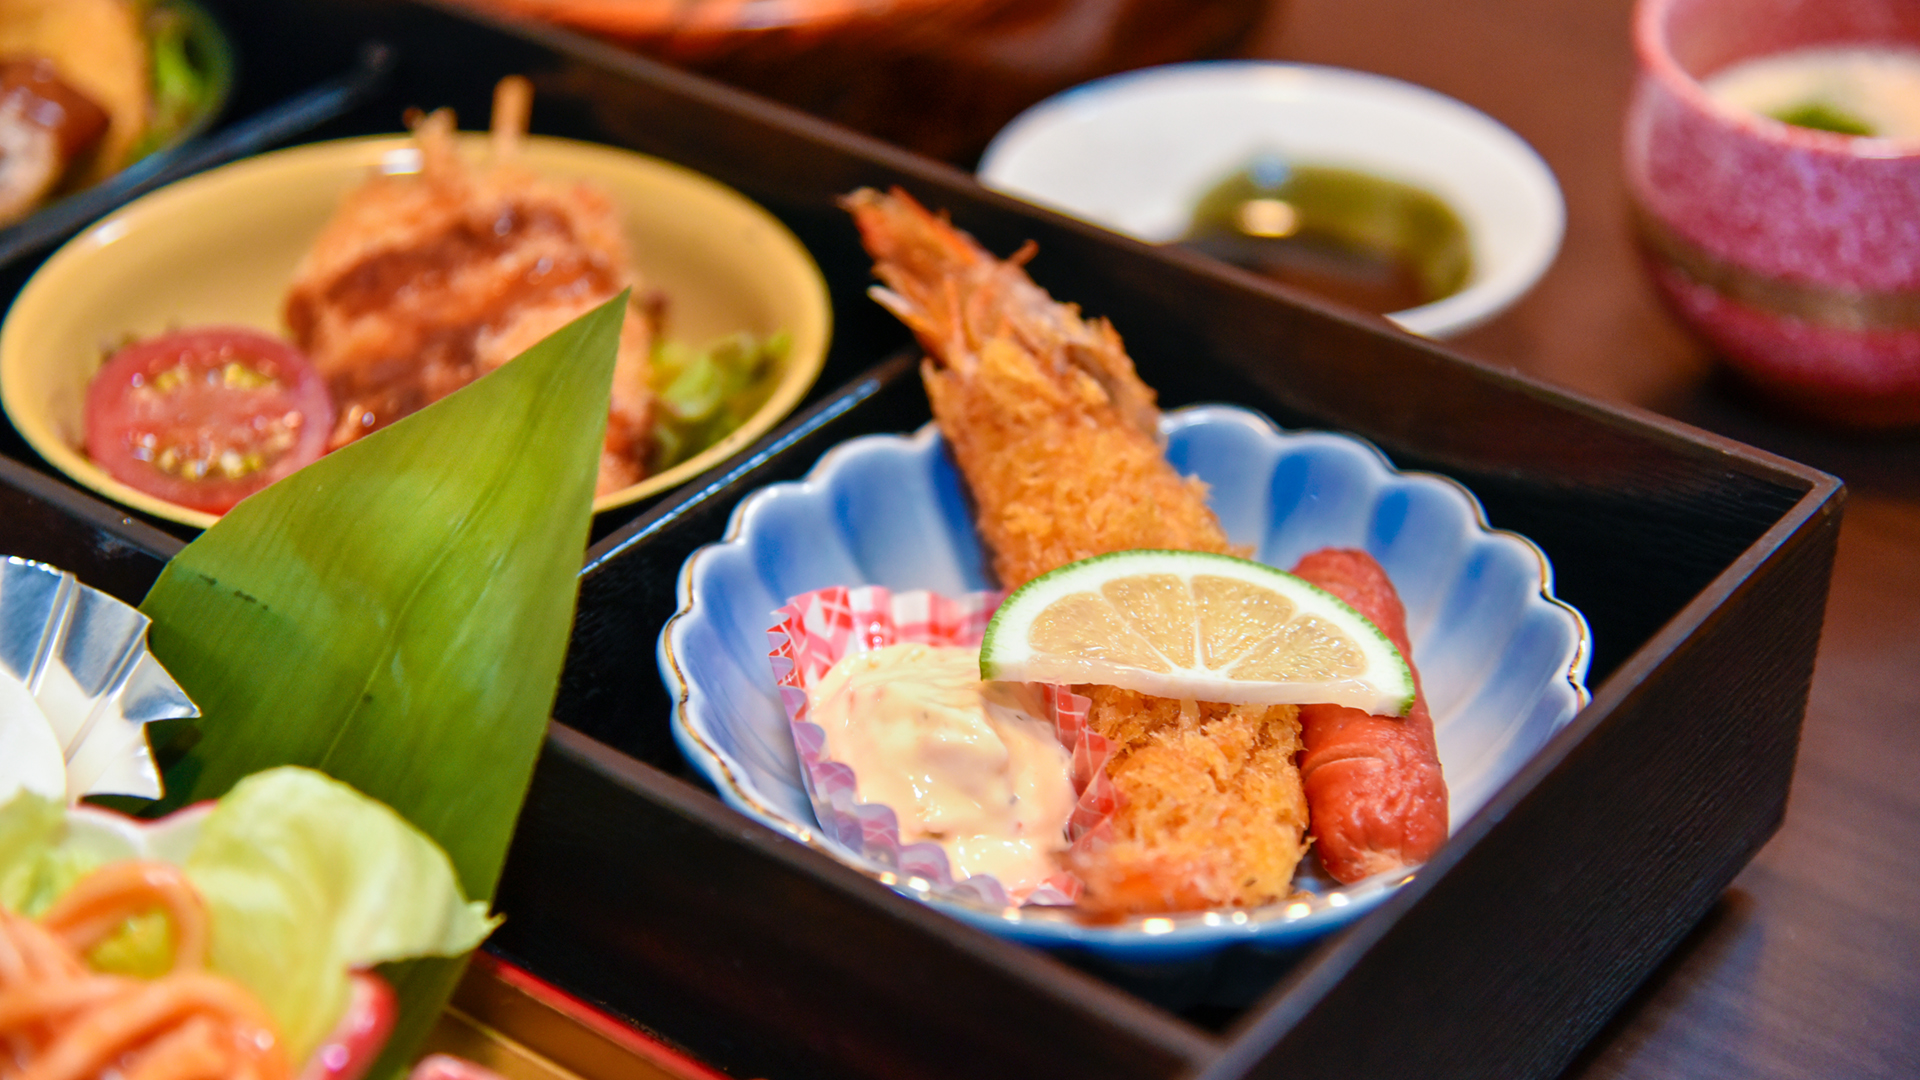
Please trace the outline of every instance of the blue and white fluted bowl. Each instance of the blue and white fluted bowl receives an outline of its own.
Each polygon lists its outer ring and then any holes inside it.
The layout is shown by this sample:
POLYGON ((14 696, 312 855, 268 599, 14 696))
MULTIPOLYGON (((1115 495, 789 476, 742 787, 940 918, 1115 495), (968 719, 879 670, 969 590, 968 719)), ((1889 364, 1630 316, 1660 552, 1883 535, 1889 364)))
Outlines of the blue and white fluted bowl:
MULTIPOLYGON (((741 501, 722 540, 694 552, 681 569, 677 610, 659 639, 659 664, 674 705, 673 732, 684 753, 731 806, 772 828, 835 855, 899 890, 991 932, 1037 945, 1078 948, 1124 964, 1160 964, 1192 960, 1243 943, 1267 952, 1298 946, 1354 920, 1409 878, 1406 870, 1345 886, 1304 875, 1298 882, 1309 897, 1257 909, 1134 919, 1113 925, 1085 926, 1062 909, 989 907, 937 896, 824 841, 814 818, 768 658, 767 629, 787 598, 819 587, 871 585, 959 594, 993 586, 958 475, 932 425, 911 436, 870 436, 851 440, 826 453, 803 481, 770 485, 741 501)), ((1551 565, 1531 541, 1489 527, 1478 501, 1464 487, 1444 477, 1398 471, 1370 443, 1334 433, 1283 431, 1257 413, 1231 406, 1202 406, 1171 412, 1163 420, 1171 463, 1209 484, 1211 502, 1230 538, 1263 562, 1286 569, 1311 550, 1332 546, 1363 548, 1380 561, 1400 591, 1449 789, 1454 832, 1587 702, 1588 628, 1581 614, 1553 597, 1551 565)))

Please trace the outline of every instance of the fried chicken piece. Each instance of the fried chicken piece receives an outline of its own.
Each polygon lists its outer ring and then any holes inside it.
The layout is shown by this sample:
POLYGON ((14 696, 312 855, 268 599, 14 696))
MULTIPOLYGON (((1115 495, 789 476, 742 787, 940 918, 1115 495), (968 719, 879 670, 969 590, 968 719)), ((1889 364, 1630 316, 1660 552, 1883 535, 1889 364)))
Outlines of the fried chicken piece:
POLYGON ((0 57, 0 224, 9 224, 28 216, 64 182, 72 164, 97 145, 106 132, 111 118, 99 105, 64 81, 52 61, 40 56, 0 57))
POLYGON ((297 269, 285 305, 285 321, 330 386, 340 416, 328 448, 341 446, 439 399, 508 361, 555 330, 628 287, 634 289, 623 324, 597 490, 601 495, 631 485, 644 476, 653 399, 648 380, 653 321, 613 203, 605 192, 590 184, 544 179, 517 163, 518 140, 525 123, 525 91, 508 79, 496 99, 493 161, 471 166, 460 157, 451 112, 441 109, 414 126, 423 162, 418 175, 375 176, 349 195, 297 269))
MULTIPOLYGON (((845 199, 885 287, 872 295, 911 328, 929 353, 921 368, 934 413, 976 504, 976 523, 1002 585, 1010 589, 1069 562, 1108 552, 1144 548, 1230 552, 1225 533, 1206 503, 1203 483, 1180 475, 1164 457, 1153 392, 1140 381, 1115 332, 1104 320, 1081 321, 1077 307, 1053 301, 1022 269, 1032 247, 1003 262, 897 189, 888 194, 862 189, 845 199)), ((1294 868, 1304 852, 1307 810, 1295 761, 1300 745, 1296 708, 1173 702, 1111 687, 1079 687, 1094 700, 1089 726, 1117 744, 1107 772, 1123 798, 1110 841, 1076 857, 1072 867, 1088 887, 1079 904, 1090 918, 1268 903, 1290 894, 1294 868)))
POLYGON ((1069 562, 1113 551, 1152 548, 1229 552, 1226 536, 1205 501, 1205 485, 1179 474, 1165 459, 1154 392, 1141 382, 1114 329, 1104 320, 1083 321, 1074 305, 1058 303, 1029 279, 1022 266, 1034 251, 1031 246, 1003 262, 897 189, 888 195, 864 188, 845 200, 885 286, 872 295, 913 330, 929 354, 921 369, 933 410, 977 506, 976 522, 1002 586, 1010 589, 1069 562))

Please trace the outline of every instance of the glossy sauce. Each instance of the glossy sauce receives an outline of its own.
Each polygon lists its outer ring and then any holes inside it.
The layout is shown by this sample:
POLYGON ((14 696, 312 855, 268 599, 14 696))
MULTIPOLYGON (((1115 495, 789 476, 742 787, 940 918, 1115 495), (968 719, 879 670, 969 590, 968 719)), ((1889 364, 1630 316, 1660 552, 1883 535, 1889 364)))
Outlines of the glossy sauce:
POLYGON ((1262 275, 1377 314, 1401 311, 1438 300, 1465 287, 1471 271, 1471 246, 1464 224, 1442 200, 1419 188, 1353 170, 1309 165, 1291 165, 1272 155, 1264 155, 1211 188, 1198 202, 1183 245, 1262 275))
POLYGON ((931 839, 946 849, 956 881, 980 873, 991 874, 1017 898, 1057 871, 1056 856, 1067 848, 1065 828, 1076 801, 1067 750, 1058 741, 1035 693, 1023 685, 980 682, 977 649, 907 644, 851 655, 839 662, 810 692, 810 720, 825 731, 827 756, 854 769, 861 801, 889 806, 898 816, 902 844, 931 839))
MULTIPOLYGON (((610 269, 582 248, 559 258, 542 260, 531 273, 487 295, 486 316, 469 321, 438 322, 443 310, 417 321, 409 348, 377 362, 356 365, 329 374, 329 391, 360 434, 377 430, 440 399, 484 374, 479 361, 479 341, 505 314, 559 295, 612 295, 620 282, 610 269)), ((572 243, 573 229, 563 216, 543 207, 509 204, 492 221, 456 220, 443 231, 407 248, 377 248, 328 285, 323 299, 348 318, 418 304, 420 296, 446 296, 462 271, 494 262, 518 246, 544 237, 572 243)), ((318 319, 315 297, 300 292, 289 298, 284 315, 295 340, 310 349, 318 319)))

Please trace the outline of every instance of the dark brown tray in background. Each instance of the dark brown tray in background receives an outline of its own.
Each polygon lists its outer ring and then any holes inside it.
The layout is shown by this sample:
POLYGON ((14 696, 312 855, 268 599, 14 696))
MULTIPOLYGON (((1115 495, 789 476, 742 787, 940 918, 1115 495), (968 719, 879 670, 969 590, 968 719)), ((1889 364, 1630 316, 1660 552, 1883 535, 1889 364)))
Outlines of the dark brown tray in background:
MULTIPOLYGON (((982 191, 962 174, 735 92, 564 34, 499 28, 426 4, 361 0, 215 4, 251 54, 279 57, 257 92, 311 80, 373 37, 392 43, 399 58, 388 91, 323 134, 394 130, 403 106, 452 104, 477 120, 498 76, 522 71, 536 80, 535 130, 634 147, 709 173, 770 207, 811 247, 834 291, 837 341, 811 406, 744 456, 617 523, 590 554, 554 732, 536 777, 500 894, 508 920, 488 948, 568 993, 741 1077, 1046 1076, 1165 1077, 1550 1076, 1564 1065, 1777 827, 1783 811, 1832 559, 1842 492, 1831 477, 1668 421, 1579 400, 1179 254, 1154 251, 982 191), (863 297, 867 263, 834 196, 861 184, 901 183, 1001 252, 1037 238, 1033 276, 1057 294, 1113 319, 1166 405, 1225 399, 1261 409, 1284 425, 1345 429, 1374 441, 1401 466, 1449 474, 1479 494, 1493 525, 1529 535, 1554 561, 1557 594, 1584 611, 1594 630, 1593 702, 1394 899, 1309 955, 1245 1011, 1176 1013, 1076 966, 961 925, 729 810, 687 773, 671 741, 654 651, 684 555, 721 535, 735 502, 758 484, 801 476, 825 448, 855 434, 912 429, 927 419, 904 332, 863 297)), ((0 461, 0 543, 133 599, 175 542, 41 475, 0 461)))
MULTIPOLYGON (((261 94, 254 82, 245 82, 209 129, 177 145, 156 152, 95 185, 53 201, 27 217, 0 230, 0 274, 23 277, 51 248, 73 236, 84 226, 129 201, 189 175, 281 145, 335 119, 375 96, 392 65, 392 52, 382 44, 369 40, 355 54, 338 58, 339 67, 277 98, 261 94)), ((7 286, 9 295, 20 287, 17 279, 7 286)))

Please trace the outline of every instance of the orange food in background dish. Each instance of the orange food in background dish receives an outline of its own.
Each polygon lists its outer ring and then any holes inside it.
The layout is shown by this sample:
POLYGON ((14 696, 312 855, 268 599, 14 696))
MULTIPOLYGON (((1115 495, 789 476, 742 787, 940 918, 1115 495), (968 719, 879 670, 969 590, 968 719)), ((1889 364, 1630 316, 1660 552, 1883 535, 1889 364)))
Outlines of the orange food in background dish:
POLYGON ((495 104, 492 161, 472 166, 459 157, 452 112, 441 109, 414 124, 422 165, 418 175, 376 176, 350 194, 296 270, 285 304, 285 322, 326 380, 339 410, 328 448, 335 449, 423 407, 497 368, 565 324, 627 288, 634 290, 623 325, 597 493, 629 487, 645 476, 654 401, 649 384, 649 354, 656 327, 611 197, 591 184, 543 179, 516 161, 531 92, 523 78, 501 82, 495 104))

